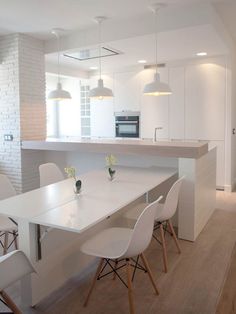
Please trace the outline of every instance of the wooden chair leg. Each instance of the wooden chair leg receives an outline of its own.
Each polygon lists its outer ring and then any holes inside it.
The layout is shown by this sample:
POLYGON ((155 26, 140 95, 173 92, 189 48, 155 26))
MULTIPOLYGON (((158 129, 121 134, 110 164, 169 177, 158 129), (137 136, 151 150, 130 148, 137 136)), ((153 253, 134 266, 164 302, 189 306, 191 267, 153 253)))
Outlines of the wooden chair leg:
POLYGON ((181 253, 181 249, 179 243, 174 229, 171 221, 169 219, 167 222, 168 224, 174 239, 179 255, 181 253))
POLYGON ((155 291, 158 296, 159 294, 159 292, 155 283, 152 273, 146 258, 142 252, 141 257, 141 258, 146 269, 148 273, 148 275, 150 279, 155 291))
POLYGON ((87 306, 89 299, 91 295, 96 282, 99 275, 102 269, 103 264, 104 260, 105 259, 101 258, 99 265, 98 265, 96 273, 94 277, 88 293, 88 294, 84 303, 84 306, 87 306))
POLYGON ((15 304, 12 300, 4 290, 2 290, 1 292, 0 290, 0 294, 5 302, 6 302, 7 306, 12 310, 14 314, 22 314, 22 312, 20 310, 15 304))
POLYGON ((5 232, 4 243, 3 254, 5 255, 7 253, 8 247, 8 236, 9 236, 8 232, 5 232))
POLYGON ((167 253, 166 248, 165 237, 164 233, 163 226, 164 225, 160 224, 160 231, 161 235, 162 249, 163 256, 164 270, 166 274, 168 270, 167 263, 167 253))
POLYGON ((17 236, 17 232, 15 231, 13 231, 13 234, 15 247, 16 251, 18 249, 17 236))
MULTIPOLYGON (((116 270, 117 269, 118 261, 119 260, 115 260, 115 264, 114 269, 116 270)), ((117 279, 116 278, 116 272, 114 272, 113 276, 113 280, 117 279)))
POLYGON ((134 314, 135 312, 134 307, 133 294, 132 283, 131 276, 130 261, 128 258, 126 261, 126 272, 127 278, 128 292, 129 304, 130 314, 134 314))

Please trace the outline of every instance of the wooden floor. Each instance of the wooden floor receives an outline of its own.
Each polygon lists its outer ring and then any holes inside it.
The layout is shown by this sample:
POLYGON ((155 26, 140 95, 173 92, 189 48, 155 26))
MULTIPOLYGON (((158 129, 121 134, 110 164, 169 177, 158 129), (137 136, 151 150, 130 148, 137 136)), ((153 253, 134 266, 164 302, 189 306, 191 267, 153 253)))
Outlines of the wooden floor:
MULTIPOLYGON (((134 284, 135 307, 137 314, 192 314, 211 314, 216 313, 217 305, 220 299, 217 313, 224 314, 234 313, 232 309, 224 306, 222 313, 221 302, 224 297, 224 304, 227 304, 227 295, 236 295, 230 282, 226 298, 221 294, 228 272, 236 237, 236 193, 229 194, 217 192, 217 209, 195 243, 181 241, 182 254, 178 255, 172 239, 168 237, 169 272, 165 275, 162 271, 162 264, 161 251, 154 239, 146 253, 160 292, 160 296, 155 296, 147 275, 142 272, 137 273, 134 284)), ((79 313, 88 314, 120 314, 128 313, 128 301, 126 289, 118 280, 114 281, 107 277, 98 282, 87 308, 82 306, 91 278, 81 282, 75 278, 38 305, 35 309, 24 310, 24 314, 35 313, 60 314, 75 314, 79 313)), ((18 301, 16 288, 8 291, 18 301)), ((236 282, 235 263, 230 276, 235 276, 234 283, 236 282)), ((236 263, 236 257, 233 262, 236 263)))
POLYGON ((220 297, 220 300, 217 307, 217 314, 223 314, 227 313, 229 314, 236 313, 236 245, 235 245, 232 256, 227 277, 220 297))

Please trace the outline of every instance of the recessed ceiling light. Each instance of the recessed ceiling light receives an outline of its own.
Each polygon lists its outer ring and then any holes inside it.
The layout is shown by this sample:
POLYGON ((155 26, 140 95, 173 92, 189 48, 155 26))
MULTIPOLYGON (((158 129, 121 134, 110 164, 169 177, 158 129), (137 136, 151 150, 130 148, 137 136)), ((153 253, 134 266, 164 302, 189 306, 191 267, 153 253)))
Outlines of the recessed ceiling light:
POLYGON ((195 54, 198 56, 206 56, 207 54, 207 52, 200 52, 195 54))
POLYGON ((91 65, 90 70, 97 70, 99 68, 96 66, 92 66, 91 65))
POLYGON ((147 63, 147 61, 145 60, 138 60, 138 63, 143 64, 147 63))

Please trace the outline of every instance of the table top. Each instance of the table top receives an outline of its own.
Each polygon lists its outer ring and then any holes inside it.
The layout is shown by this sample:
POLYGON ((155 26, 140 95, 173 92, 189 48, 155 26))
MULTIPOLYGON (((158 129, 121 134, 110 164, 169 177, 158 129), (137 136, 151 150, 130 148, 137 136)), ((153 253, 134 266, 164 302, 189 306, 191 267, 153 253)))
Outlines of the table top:
POLYGON ((56 228, 81 233, 119 210, 172 176, 176 174, 176 169, 171 168, 157 167, 142 168, 132 167, 116 167, 116 175, 113 181, 109 181, 107 169, 102 169, 90 172, 83 175, 79 178, 82 182, 82 189, 79 195, 74 194, 73 188, 74 184, 74 179, 67 179, 54 184, 0 201, 0 213, 16 219, 24 219, 30 222, 56 228))

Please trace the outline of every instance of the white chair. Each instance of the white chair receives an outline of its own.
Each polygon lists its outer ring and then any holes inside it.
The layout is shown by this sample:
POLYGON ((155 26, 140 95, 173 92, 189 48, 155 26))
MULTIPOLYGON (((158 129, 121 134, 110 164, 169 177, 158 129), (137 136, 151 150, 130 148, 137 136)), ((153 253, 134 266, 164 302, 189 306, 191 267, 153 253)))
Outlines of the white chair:
POLYGON ((19 280, 25 276, 34 272, 35 272, 33 267, 23 252, 17 250, 0 257, 0 299, 8 308, 12 310, 14 314, 19 314, 23 313, 20 310, 4 290, 10 286, 15 282, 19 280))
MULTIPOLYGON (((179 178, 172 186, 168 193, 164 204, 158 204, 158 211, 155 218, 155 225, 154 230, 159 229, 160 227, 161 242, 153 233, 153 236, 157 241, 161 243, 163 250, 162 249, 163 255, 164 271, 166 272, 168 271, 167 260, 167 255, 165 237, 165 231, 167 231, 167 226, 169 227, 171 235, 172 235, 176 245, 179 255, 181 252, 180 246, 176 234, 172 224, 171 219, 174 215, 177 209, 178 202, 179 198, 179 194, 184 177, 179 178)), ((137 220, 139 216, 147 205, 147 203, 143 203, 136 206, 126 213, 125 217, 133 220, 137 220)))
POLYGON ((157 295, 159 294, 158 290, 156 286, 150 269, 147 261, 143 253, 151 241, 154 223, 154 219, 157 211, 157 207, 159 200, 163 197, 161 197, 153 203, 147 205, 135 224, 134 229, 113 227, 113 228, 106 229, 97 234, 82 245, 81 250, 85 254, 98 257, 101 259, 87 297, 84 304, 86 306, 95 284, 97 280, 105 275, 101 275, 108 264, 114 272, 114 278, 117 276, 128 288, 128 292, 130 312, 132 314, 134 313, 134 308, 132 287, 131 270, 132 262, 132 257, 140 256, 144 266, 139 265, 143 270, 147 271, 148 274, 154 289, 157 295), (124 282, 117 271, 119 269, 124 266, 126 267, 127 281, 127 286, 124 282), (122 262, 125 258, 125 263, 123 266, 117 267, 119 262, 122 262), (113 268, 111 261, 112 261, 116 264, 113 268))
POLYGON ((64 176, 60 169, 59 168, 55 163, 46 163, 39 166, 40 182, 40 187, 41 187, 58 182, 64 180, 64 176))
MULTIPOLYGON (((17 223, 15 222, 9 218, 4 216, 0 216, 0 243, 3 248, 3 254, 6 254, 8 249, 12 244, 13 242, 15 243, 15 247, 17 250, 17 223), (8 244, 9 236, 10 233, 13 237, 13 239, 10 244, 8 244), (3 242, 2 238, 4 238, 3 242)), ((0 200, 2 200, 16 195, 16 192, 9 179, 6 175, 2 174, 0 174, 0 200)))

